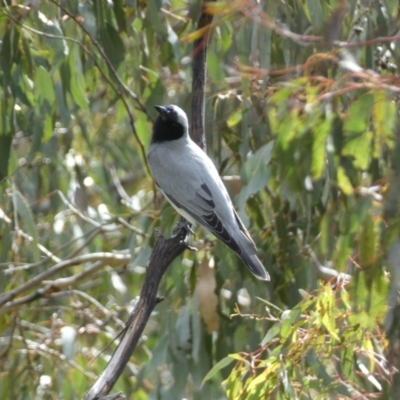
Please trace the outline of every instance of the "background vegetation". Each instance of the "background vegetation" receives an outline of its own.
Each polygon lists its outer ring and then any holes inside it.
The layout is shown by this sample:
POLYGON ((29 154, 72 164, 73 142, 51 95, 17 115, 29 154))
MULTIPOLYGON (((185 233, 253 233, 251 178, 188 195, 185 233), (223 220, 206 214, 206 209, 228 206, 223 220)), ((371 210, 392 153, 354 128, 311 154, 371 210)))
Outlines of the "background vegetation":
MULTIPOLYGON (((399 200, 400 186, 398 102, 399 29, 397 0, 366 1, 302 0, 253 2, 240 0, 209 3, 206 9, 215 15, 208 56, 207 136, 208 154, 216 163, 241 217, 249 228, 272 279, 268 283, 256 281, 236 257, 201 228, 191 242, 199 249, 175 260, 164 277, 159 293, 166 299, 156 307, 141 343, 114 389, 134 399, 276 399, 399 398, 399 310, 397 302, 400 281, 399 200)), ((0 17, 0 182, 0 399, 81 399, 105 365, 117 343, 107 346, 122 329, 140 290, 153 243, 155 226, 170 236, 178 215, 154 188, 145 157, 151 134, 154 104, 177 104, 189 112, 192 42, 199 34, 195 29, 202 2, 183 1, 52 1, 3 2, 0 17)))

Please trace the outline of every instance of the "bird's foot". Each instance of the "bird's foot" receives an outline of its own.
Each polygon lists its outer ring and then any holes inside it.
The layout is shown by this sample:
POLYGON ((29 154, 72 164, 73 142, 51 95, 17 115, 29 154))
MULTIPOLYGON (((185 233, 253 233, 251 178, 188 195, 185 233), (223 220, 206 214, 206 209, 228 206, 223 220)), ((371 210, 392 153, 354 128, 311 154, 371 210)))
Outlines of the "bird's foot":
POLYGON ((195 252, 196 252, 199 250, 195 247, 191 246, 188 244, 187 243, 186 248, 189 250, 195 252))
POLYGON ((192 224, 183 218, 181 216, 176 226, 173 231, 173 234, 178 234, 183 228, 187 233, 191 233, 194 237, 195 235, 195 234, 193 230, 191 228, 192 224))
POLYGON ((181 216, 176 226, 173 231, 174 236, 175 235, 179 235, 183 231, 184 235, 183 239, 185 242, 187 249, 191 251, 198 251, 198 249, 189 245, 190 237, 189 233, 195 236, 194 232, 191 228, 192 224, 182 217, 181 216))

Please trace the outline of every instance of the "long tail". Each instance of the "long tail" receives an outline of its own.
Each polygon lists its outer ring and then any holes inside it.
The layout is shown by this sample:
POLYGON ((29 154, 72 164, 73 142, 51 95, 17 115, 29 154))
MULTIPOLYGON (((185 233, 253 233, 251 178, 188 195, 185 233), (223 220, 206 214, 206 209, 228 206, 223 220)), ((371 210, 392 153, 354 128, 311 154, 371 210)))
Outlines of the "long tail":
POLYGON ((243 261, 249 269, 255 276, 257 278, 261 280, 268 281, 270 280, 270 276, 259 259, 255 253, 255 249, 251 248, 249 244, 247 243, 241 246, 241 251, 238 255, 243 261))

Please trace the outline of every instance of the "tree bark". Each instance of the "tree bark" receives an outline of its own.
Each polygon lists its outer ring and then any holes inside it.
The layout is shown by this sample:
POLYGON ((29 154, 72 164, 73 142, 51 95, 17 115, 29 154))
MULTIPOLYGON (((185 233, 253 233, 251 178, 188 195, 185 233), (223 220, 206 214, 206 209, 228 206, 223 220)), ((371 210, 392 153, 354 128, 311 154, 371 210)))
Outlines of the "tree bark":
POLYGON ((157 295, 158 288, 161 279, 171 262, 187 248, 189 236, 185 229, 181 229, 178 234, 168 239, 164 238, 159 230, 156 230, 156 242, 151 256, 144 283, 141 292, 139 300, 129 318, 121 340, 111 359, 103 372, 85 396, 85 400, 94 399, 99 399, 108 394, 123 371, 131 356, 140 338, 150 316, 156 304, 162 300, 157 295))
POLYGON ((193 49, 193 64, 192 87, 192 113, 191 136, 192 140, 195 142, 205 151, 207 150, 205 132, 205 94, 206 86, 207 54, 208 42, 211 31, 210 25, 214 16, 205 13, 204 6, 208 1, 205 1, 203 5, 203 10, 199 19, 197 28, 198 30, 205 29, 203 35, 194 42, 193 49))

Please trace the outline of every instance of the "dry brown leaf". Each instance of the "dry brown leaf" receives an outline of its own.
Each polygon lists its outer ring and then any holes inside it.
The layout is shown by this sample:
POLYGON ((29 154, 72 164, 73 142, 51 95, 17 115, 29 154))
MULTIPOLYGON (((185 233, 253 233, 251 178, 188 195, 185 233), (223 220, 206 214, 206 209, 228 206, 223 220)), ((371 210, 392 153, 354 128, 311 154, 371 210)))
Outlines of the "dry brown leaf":
POLYGON ((206 254, 200 265, 198 272, 198 279, 195 291, 199 300, 199 306, 202 317, 206 325, 208 333, 219 330, 219 317, 217 311, 218 297, 215 293, 216 286, 215 269, 209 267, 209 260, 206 254))

